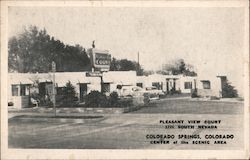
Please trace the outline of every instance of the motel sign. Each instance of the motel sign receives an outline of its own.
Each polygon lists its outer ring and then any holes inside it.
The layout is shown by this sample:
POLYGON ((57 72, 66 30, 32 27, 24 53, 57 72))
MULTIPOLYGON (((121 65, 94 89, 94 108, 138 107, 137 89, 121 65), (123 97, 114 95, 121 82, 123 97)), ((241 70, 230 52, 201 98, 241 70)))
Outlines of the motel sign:
POLYGON ((90 57, 92 67, 96 70, 101 71, 108 71, 110 66, 111 60, 111 55, 110 55, 108 50, 100 50, 95 48, 91 48, 87 50, 87 52, 90 57))
POLYGON ((104 66, 108 65, 109 67, 111 60, 111 55, 109 54, 99 53, 95 53, 95 65, 97 66, 104 65, 104 66))

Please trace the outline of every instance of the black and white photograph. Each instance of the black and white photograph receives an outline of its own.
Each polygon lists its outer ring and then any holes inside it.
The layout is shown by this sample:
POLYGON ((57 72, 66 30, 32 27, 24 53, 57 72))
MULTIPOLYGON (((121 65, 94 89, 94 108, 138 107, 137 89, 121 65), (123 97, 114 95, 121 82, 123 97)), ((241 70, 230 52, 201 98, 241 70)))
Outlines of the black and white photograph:
POLYGON ((63 1, 51 2, 39 1, 20 3, 13 1, 2 2, 1 23, 1 73, 1 140, 2 159, 94 159, 95 154, 98 159, 132 159, 203 158, 207 159, 232 158, 249 159, 249 99, 249 2, 244 0, 234 1, 217 1, 184 1, 161 1, 151 2, 143 1, 135 2, 101 1, 71 2, 63 1), (105 155, 96 154, 100 151, 104 151, 105 155))

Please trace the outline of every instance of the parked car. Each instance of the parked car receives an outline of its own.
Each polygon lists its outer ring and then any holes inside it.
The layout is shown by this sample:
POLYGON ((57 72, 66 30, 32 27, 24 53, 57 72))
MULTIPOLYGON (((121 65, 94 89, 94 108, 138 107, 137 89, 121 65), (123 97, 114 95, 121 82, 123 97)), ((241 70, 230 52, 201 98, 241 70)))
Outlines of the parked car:
POLYGON ((146 87, 145 90, 146 92, 159 95, 164 95, 164 92, 161 90, 157 89, 157 87, 153 86, 149 86, 151 87, 146 87))
POLYGON ((164 95, 164 92, 163 91, 158 89, 158 88, 154 86, 149 86, 151 87, 146 87, 145 90, 146 93, 148 93, 150 101, 151 100, 161 99, 160 98, 160 96, 164 95))
POLYGON ((164 95, 164 94, 161 90, 157 90, 159 89, 153 87, 149 87, 145 89, 142 88, 137 86, 122 86, 121 90, 120 91, 120 96, 123 97, 136 97, 143 96, 149 99, 150 100, 152 100, 159 99, 160 95, 164 95))
POLYGON ((143 96, 143 95, 145 92, 146 91, 141 88, 137 86, 122 86, 120 93, 120 96, 124 97, 128 96, 130 97, 143 96))
POLYGON ((117 90, 118 94, 121 98, 122 99, 128 99, 126 100, 130 99, 135 98, 133 101, 134 105, 136 102, 137 106, 139 104, 147 104, 150 100, 149 101, 149 97, 148 93, 144 92, 146 91, 140 87, 136 86, 121 86, 123 87, 119 87, 121 88, 117 90))

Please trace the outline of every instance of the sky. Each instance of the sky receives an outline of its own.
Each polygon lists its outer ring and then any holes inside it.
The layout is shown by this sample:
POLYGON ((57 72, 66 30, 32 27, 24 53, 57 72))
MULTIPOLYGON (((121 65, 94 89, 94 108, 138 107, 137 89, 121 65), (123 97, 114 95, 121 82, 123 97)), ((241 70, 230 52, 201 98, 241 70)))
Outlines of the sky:
POLYGON ((199 76, 206 78, 210 76, 223 75, 227 75, 229 80, 238 90, 242 91, 243 87, 243 73, 244 17, 244 12, 243 8, 204 8, 191 8, 186 7, 174 8, 175 7, 167 8, 163 7, 159 8, 120 7, 116 8, 100 7, 10 7, 8 19, 8 37, 15 36, 22 32, 23 28, 31 25, 35 25, 41 29, 45 28, 49 35, 53 36, 67 44, 73 45, 79 44, 85 48, 90 48, 93 40, 95 40, 96 48, 100 49, 109 50, 110 54, 117 58, 126 58, 132 60, 137 60, 137 53, 140 52, 140 63, 145 70, 156 70, 161 68, 162 64, 181 58, 187 63, 193 65, 199 76))

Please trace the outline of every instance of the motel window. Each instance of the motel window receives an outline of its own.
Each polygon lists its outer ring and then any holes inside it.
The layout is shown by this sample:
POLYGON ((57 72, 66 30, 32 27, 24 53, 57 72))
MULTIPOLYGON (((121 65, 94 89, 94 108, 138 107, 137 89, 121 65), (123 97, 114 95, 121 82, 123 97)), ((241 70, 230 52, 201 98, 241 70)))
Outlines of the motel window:
POLYGON ((136 86, 143 88, 143 83, 136 83, 136 86))
POLYGON ((184 88, 187 89, 192 89, 192 82, 185 82, 184 84, 184 88))
POLYGON ((26 85, 20 85, 20 96, 26 96, 27 94, 26 89, 26 85))
POLYGON ((211 86, 210 81, 201 81, 203 85, 203 89, 211 89, 211 86))
POLYGON ((18 96, 18 85, 12 85, 12 96, 18 96))

